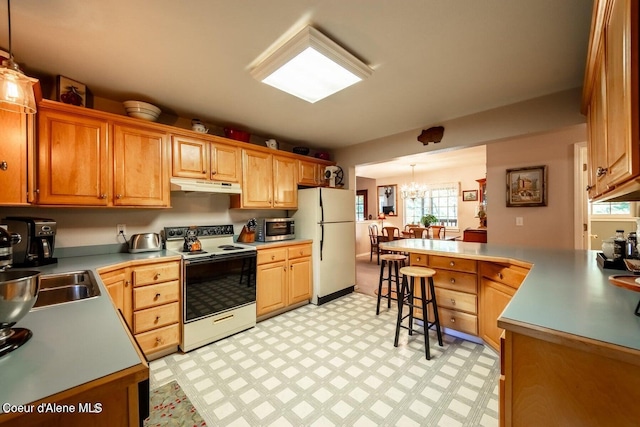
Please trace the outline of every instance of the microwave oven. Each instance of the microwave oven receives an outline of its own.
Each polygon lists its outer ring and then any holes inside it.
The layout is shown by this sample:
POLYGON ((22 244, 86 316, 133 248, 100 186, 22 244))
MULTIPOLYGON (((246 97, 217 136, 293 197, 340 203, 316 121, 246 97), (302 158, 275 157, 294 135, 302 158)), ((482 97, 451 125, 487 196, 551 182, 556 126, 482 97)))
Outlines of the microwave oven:
POLYGON ((269 242, 295 239, 295 228, 294 219, 290 218, 258 218, 256 226, 256 241, 263 242, 269 242))

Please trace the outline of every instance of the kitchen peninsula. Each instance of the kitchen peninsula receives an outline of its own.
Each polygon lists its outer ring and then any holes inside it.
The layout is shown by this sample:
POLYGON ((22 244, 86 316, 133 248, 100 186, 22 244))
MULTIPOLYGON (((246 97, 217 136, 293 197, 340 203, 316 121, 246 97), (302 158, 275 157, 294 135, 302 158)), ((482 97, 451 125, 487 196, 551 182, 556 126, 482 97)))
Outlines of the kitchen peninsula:
MULTIPOLYGON (((640 398, 640 317, 633 315, 640 295, 610 284, 608 278, 619 271, 598 269, 595 251, 553 250, 473 243, 415 239, 405 239, 381 244, 382 249, 407 252, 414 258, 447 257, 451 259, 474 260, 482 267, 483 263, 526 266, 531 264, 531 269, 496 322, 505 331, 501 338, 500 419, 502 426, 519 425, 524 422, 528 425, 634 425, 640 417, 640 409, 637 404, 640 398)), ((486 326, 482 310, 487 306, 483 300, 485 281, 478 279, 478 316, 481 332, 486 326)))

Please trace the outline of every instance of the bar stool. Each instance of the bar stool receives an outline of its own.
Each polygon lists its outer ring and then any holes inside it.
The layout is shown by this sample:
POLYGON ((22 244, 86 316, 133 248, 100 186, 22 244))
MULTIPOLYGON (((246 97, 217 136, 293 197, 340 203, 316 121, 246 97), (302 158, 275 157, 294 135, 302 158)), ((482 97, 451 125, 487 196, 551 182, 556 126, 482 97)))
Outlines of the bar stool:
POLYGON ((379 284, 378 291, 376 315, 379 315, 381 298, 386 296, 388 308, 391 308, 391 300, 396 300, 396 298, 392 298, 392 283, 395 283, 395 287, 396 295, 399 295, 400 286, 399 269, 404 267, 407 258, 405 255, 397 254, 384 254, 380 256, 381 263, 379 284), (383 281, 388 283, 387 293, 383 295, 383 281), (388 266, 388 273, 386 279, 384 275, 385 266, 388 266))
POLYGON ((425 338, 426 359, 430 361, 429 330, 435 326, 437 334, 439 347, 443 345, 433 278, 437 271, 424 267, 410 266, 399 269, 403 277, 398 302, 399 305, 395 336, 394 346, 398 347, 400 328, 408 329, 410 336, 414 332, 423 333, 425 338), (422 309, 424 330, 421 332, 413 327, 414 315, 414 308, 422 309), (420 277, 420 286, 421 296, 415 296, 414 291, 415 279, 420 277), (435 319, 434 322, 429 322, 429 317, 427 309, 428 305, 432 305, 435 319), (409 314, 403 316, 403 310, 405 305, 409 307, 409 314), (403 320, 409 317, 409 322, 408 326, 402 325, 403 320), (429 295, 427 293, 425 280, 428 278, 429 284, 429 295), (415 299, 420 299, 420 305, 417 305, 415 299), (406 279, 410 276, 410 282, 406 279))

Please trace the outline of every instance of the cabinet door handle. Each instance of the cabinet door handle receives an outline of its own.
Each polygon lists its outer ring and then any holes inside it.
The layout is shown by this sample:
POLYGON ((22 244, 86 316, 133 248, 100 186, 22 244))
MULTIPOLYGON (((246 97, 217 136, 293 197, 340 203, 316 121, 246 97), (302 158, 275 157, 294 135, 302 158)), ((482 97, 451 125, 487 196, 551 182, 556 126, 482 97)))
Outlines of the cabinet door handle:
POLYGON ((593 187, 592 185, 587 185, 586 187, 586 191, 590 191, 593 187))
POLYGON ((596 172, 597 177, 600 177, 604 175, 608 172, 608 168, 598 166, 596 172))
POLYGON ((453 306, 454 305, 456 304, 455 299, 451 298, 451 302, 453 306))
POLYGON ((161 274, 159 272, 154 275, 154 280, 158 280, 160 278, 161 274))
POLYGON ((455 318, 451 318, 450 322, 453 323, 455 323, 456 319, 455 318))
POLYGON ((160 337, 156 337, 156 344, 162 344, 163 342, 162 338, 160 337))
POLYGON ((422 260, 421 259, 420 257, 416 257, 416 261, 418 262, 422 260))
POLYGON ((160 319, 160 316, 156 316, 155 321, 155 323, 158 323, 160 319))
POLYGON ((212 171, 211 175, 212 174, 213 175, 217 174, 217 171, 212 171))
POLYGON ((102 199, 106 199, 107 197, 108 196, 104 193, 100 194, 99 198, 102 199))
POLYGON ((450 265, 452 268, 455 264, 455 262, 454 261, 450 261, 450 265))
POLYGON ((451 278, 450 281, 451 284, 455 284, 456 281, 455 278, 451 278))
POLYGON ((155 299, 159 299, 161 295, 160 293, 156 293, 155 298, 155 299))
POLYGON ((287 267, 285 265, 283 268, 284 271, 287 271, 287 267))
POLYGON ((272 255, 271 258, 273 260, 275 260, 275 255, 272 255))
POLYGON ((126 280, 125 283, 125 287, 128 287, 130 285, 130 281, 128 280, 126 280))
POLYGON ((122 195, 120 194, 116 194, 116 198, 119 199, 123 198, 122 197, 122 195))
POLYGON ((498 273, 498 277, 499 279, 503 279, 503 274, 502 273, 498 273))
POLYGON ((6 171, 8 169, 8 165, 6 161, 3 160, 0 164, 0 169, 4 171, 6 171))

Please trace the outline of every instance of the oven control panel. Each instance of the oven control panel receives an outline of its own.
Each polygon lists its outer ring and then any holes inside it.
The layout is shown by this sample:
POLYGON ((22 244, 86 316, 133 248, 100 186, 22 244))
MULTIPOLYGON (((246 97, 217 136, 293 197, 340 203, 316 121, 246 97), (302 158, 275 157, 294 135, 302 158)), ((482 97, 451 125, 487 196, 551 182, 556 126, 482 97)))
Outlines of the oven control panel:
POLYGON ((170 240, 183 239, 187 234, 187 230, 191 230, 195 229, 198 237, 215 236, 223 236, 234 235, 233 225, 214 225, 210 226, 188 226, 166 227, 164 229, 165 240, 170 240))

